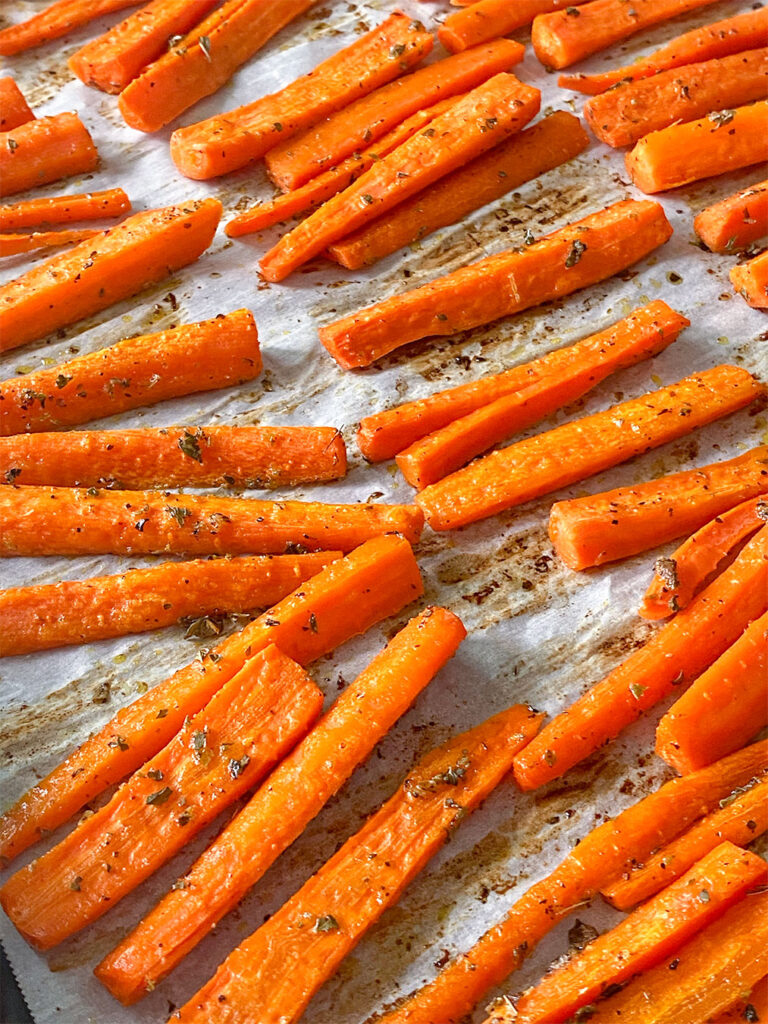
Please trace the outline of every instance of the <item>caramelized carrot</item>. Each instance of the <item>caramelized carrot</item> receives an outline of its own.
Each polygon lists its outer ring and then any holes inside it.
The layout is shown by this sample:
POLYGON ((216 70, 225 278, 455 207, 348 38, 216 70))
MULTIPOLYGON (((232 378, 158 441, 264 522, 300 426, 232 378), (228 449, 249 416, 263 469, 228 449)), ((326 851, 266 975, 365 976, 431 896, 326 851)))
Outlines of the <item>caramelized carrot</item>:
POLYGON ((734 288, 745 300, 753 308, 763 309, 768 308, 768 249, 766 251, 742 264, 732 268, 729 275, 734 288))
MULTIPOLYGON (((708 207, 694 218, 694 230, 703 243, 713 252, 732 252, 746 247, 764 235, 768 233, 768 180, 756 184, 708 207)), ((761 9, 760 13, 764 13, 768 20, 768 9, 761 9)))
POLYGON ((6 132, 34 119, 35 116, 29 106, 24 96, 14 79, 9 76, 0 78, 0 132, 6 132))
MULTIPOLYGON (((514 4, 508 0, 480 0, 469 5, 468 9, 449 14, 437 32, 439 40, 450 52, 455 53, 507 34, 532 22, 537 15, 556 10, 567 5, 568 0, 515 0, 514 4)), ((577 5, 585 0, 576 0, 577 5)))
POLYGON ((5 206, 0 206, 0 230, 6 231, 29 227, 36 228, 49 225, 69 223, 84 220, 88 221, 103 218, 116 217, 131 210, 130 200, 122 188, 115 188, 97 192, 32 199, 5 206))
POLYGON ((8 26, 0 31, 0 56, 10 56, 37 47, 67 34, 97 18, 136 5, 141 0, 55 0, 51 4, 25 21, 8 26))
POLYGON ((95 230, 81 229, 65 230, 35 232, 27 234, 0 234, 0 257, 10 256, 45 248, 53 248, 79 242, 92 237, 99 233, 95 230))
POLYGON ((11 130, 0 133, 0 198, 64 178, 94 170, 99 160, 98 152, 89 133, 76 113, 61 113, 51 116, 30 120, 11 130))

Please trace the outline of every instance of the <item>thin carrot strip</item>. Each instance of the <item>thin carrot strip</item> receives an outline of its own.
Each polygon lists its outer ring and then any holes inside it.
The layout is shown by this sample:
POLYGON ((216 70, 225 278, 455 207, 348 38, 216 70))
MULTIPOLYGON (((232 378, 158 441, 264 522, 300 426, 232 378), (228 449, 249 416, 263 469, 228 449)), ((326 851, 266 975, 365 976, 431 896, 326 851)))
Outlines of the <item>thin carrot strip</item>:
POLYGON ((96 235, 98 231, 90 229, 75 229, 73 230, 65 230, 34 232, 29 234, 0 234, 0 257, 10 256, 45 248, 52 248, 80 242, 96 235))
MULTIPOLYGON (((398 77, 426 57, 433 47, 433 37, 419 24, 397 10, 380 25, 281 90, 242 107, 175 131, 171 138, 171 155, 178 169, 188 177, 205 179, 233 171, 263 156, 270 149, 366 94, 398 77)), ((121 97, 121 109, 129 124, 139 127, 134 111, 129 112, 124 101, 133 90, 131 85, 121 97)))
POLYGON ((224 915, 234 907, 314 817, 456 651, 466 633, 458 617, 443 608, 429 608, 412 619, 342 694, 315 728, 284 761, 185 875, 185 887, 167 894, 144 919, 96 968, 96 975, 120 1001, 128 1005, 138 1000, 166 976, 224 915))
POLYGON ((768 249, 766 251, 742 264, 734 267, 730 271, 729 275, 734 288, 745 300, 751 307, 761 309, 768 308, 768 249))
MULTIPOLYGON (((531 24, 536 16, 556 10, 567 5, 569 0, 490 0, 479 0, 464 10, 450 14, 439 28, 438 38, 448 51, 457 53, 507 34, 517 29, 531 24)), ((576 0, 577 5, 585 0, 576 0)))
POLYGON ((0 78, 0 132, 6 132, 36 118, 15 80, 9 76, 0 78))
POLYGON ((385 300, 318 329, 321 342, 343 369, 367 366, 405 343, 434 335, 449 335, 492 321, 606 279, 640 259, 667 240, 673 232, 659 204, 626 199, 555 232, 528 246, 524 252, 509 250, 474 263, 421 287, 385 300))
POLYGON ((412 137, 371 167, 343 192, 331 199, 281 239, 259 262, 261 273, 269 281, 279 281, 347 234, 365 225, 473 158, 485 152, 525 126, 540 109, 540 91, 520 82, 511 74, 501 73, 473 90, 434 120, 430 126, 412 137))
POLYGON ((7 27, 0 31, 0 56, 11 56, 36 47, 68 34, 78 28, 104 15, 137 5, 142 0, 58 0, 27 20, 7 27))
MULTIPOLYGON (((713 252, 732 252, 746 247, 764 235, 768 233, 768 180, 756 184, 706 208, 694 218, 694 230, 703 243, 713 252)), ((768 20, 768 9, 763 10, 768 20)))
POLYGON ((11 130, 0 133, 0 198, 64 178, 94 170, 99 160, 98 152, 86 127, 76 113, 62 113, 30 120, 11 130))
POLYGON ((304 666, 387 616, 395 614, 424 591, 410 544, 400 536, 386 536, 371 540, 341 560, 336 560, 257 620, 223 640, 200 660, 196 659, 119 712, 100 732, 87 740, 41 782, 32 788, 0 818, 0 856, 7 862, 68 819, 102 791, 140 767, 177 733, 187 715, 196 714, 248 659, 271 643, 304 666), (129 747, 124 751, 110 742, 115 735, 123 736, 129 747))
POLYGON ((0 231, 14 231, 20 228, 38 228, 49 225, 70 223, 77 221, 116 217, 131 210, 130 200, 122 188, 116 188, 97 192, 32 199, 0 207, 0 231))
POLYGON ((106 308, 165 278, 174 271, 196 260, 212 241, 222 210, 221 203, 213 198, 135 214, 116 226, 37 266, 21 276, 0 287, 0 351, 17 347, 106 308))
POLYGON ((743 991, 739 997, 726 1011, 719 1014, 717 1023, 710 1017, 711 1024, 725 1024, 730 1021, 738 1021, 742 1024, 746 1021, 763 1021, 768 1020, 768 974, 755 984, 747 995, 743 991))
POLYGON ((244 1023, 255 1020, 297 1021, 312 997, 367 931, 375 923, 449 837, 452 830, 502 781, 514 753, 534 734, 540 718, 524 705, 516 705, 431 751, 412 770, 397 791, 333 857, 263 925, 230 954, 207 983, 180 1010, 177 1020, 205 1024, 223 1003, 230 1021, 244 1023), (306 925, 314 918, 314 928, 306 925))
POLYGON ((20 655, 62 646, 86 643, 156 629, 190 619, 187 636, 216 637, 221 631, 219 613, 250 613, 277 603, 331 562, 343 556, 342 551, 164 563, 147 569, 132 569, 117 575, 0 590, 0 656, 20 655))
POLYGON ((399 249, 423 238, 439 228, 458 222, 465 216, 543 173, 571 159, 587 147, 588 139, 578 118, 563 111, 556 111, 468 164, 443 178, 371 223, 329 247, 328 256, 349 269, 357 269, 371 264, 399 249))

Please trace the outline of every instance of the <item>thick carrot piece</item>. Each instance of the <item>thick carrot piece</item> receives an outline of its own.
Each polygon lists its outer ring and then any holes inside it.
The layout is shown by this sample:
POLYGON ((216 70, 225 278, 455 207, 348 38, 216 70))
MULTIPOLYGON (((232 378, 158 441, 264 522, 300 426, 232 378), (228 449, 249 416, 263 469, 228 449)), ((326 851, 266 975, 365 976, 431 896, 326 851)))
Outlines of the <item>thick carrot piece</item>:
MULTIPOLYGON (((744 248, 768 233, 768 181, 762 181, 707 208, 694 218, 694 230, 702 242, 713 252, 732 252, 744 248)), ((768 20, 768 9, 764 10, 768 20)))
POLYGON ((6 76, 0 79, 0 132, 6 132, 34 119, 35 117, 18 85, 13 78, 6 76))
MULTIPOLYGON (((400 76, 429 54, 435 40, 421 25, 397 10, 380 25, 281 90, 247 105, 175 131, 171 138, 171 155, 178 169, 189 178, 202 179, 218 176, 237 169, 264 156, 267 151, 370 92, 400 76)), ((129 124, 141 127, 123 101, 131 92, 133 85, 121 96, 121 109, 129 124)))
POLYGON ((0 135, 0 198, 64 178, 94 170, 99 160, 98 152, 86 127, 76 113, 62 113, 51 116, 34 119, 0 135))
POLYGON ((508 770, 513 754, 533 736, 541 718, 524 705, 516 705, 431 751, 411 771, 399 789, 333 857, 261 927, 230 954, 205 986, 173 1018, 203 1024, 212 1018, 224 1003, 228 1020, 242 1024, 255 1020, 297 1021, 311 999, 347 955, 443 844, 460 821, 494 790, 508 770), (307 927, 307 919, 314 919, 315 927, 307 927))
POLYGON ((137 213, 115 226, 36 267, 0 288, 0 351, 17 347, 106 308, 165 278, 174 271, 195 261, 211 243, 222 212, 221 203, 215 199, 204 199, 156 210, 137 213))
POLYGON ((399 249, 423 238, 437 229, 458 222, 465 216, 543 173, 571 159, 587 147, 588 138, 577 118, 563 111, 556 111, 460 169, 453 172, 360 230, 330 246, 328 255, 348 269, 357 269, 371 264, 399 249))
POLYGON ((20 228, 38 228, 51 225, 93 220, 104 218, 117 217, 131 210, 131 202, 123 188, 115 188, 102 191, 27 200, 0 207, 0 231, 14 231, 20 228))
POLYGON ((434 120, 429 127, 413 136, 391 153, 373 165, 351 186, 330 200, 282 238, 259 262, 261 273, 269 282, 279 281, 347 234, 367 224, 452 171, 495 146, 524 127, 540 109, 540 91, 520 82, 511 74, 501 73, 473 90, 434 120))
POLYGON ((443 608, 428 608, 410 621, 345 691, 313 730, 285 760, 186 874, 184 888, 169 893, 96 969, 96 975, 122 1003, 130 1004, 138 1000, 175 966, 248 891, 354 771, 456 650, 467 632, 457 617, 443 608))
MULTIPOLYGON (((438 39, 451 53, 457 53, 486 42, 530 24, 536 16, 567 6, 567 0, 516 0, 512 3, 508 0, 479 0, 464 10, 450 14, 439 28, 438 39)), ((577 0, 577 4, 585 1, 577 0)))
POLYGON ((763 309, 768 308, 768 250, 749 260, 745 263, 732 268, 729 275, 734 288, 745 300, 753 308, 763 309))
POLYGON ((78 243, 99 233, 95 230, 83 229, 34 232, 27 234, 0 234, 0 257, 15 255, 44 248, 53 248, 65 245, 78 243))
POLYGON ((221 631, 219 613, 249 613, 277 603, 331 562, 343 556, 342 552, 309 553, 164 563, 147 569, 132 569, 117 575, 0 590, 0 656, 20 655, 57 647, 91 642, 170 626, 189 618, 188 636, 216 637, 221 631))
POLYGON ((0 818, 0 856, 7 862, 80 810, 88 801, 141 766, 176 734, 186 716, 196 714, 248 659, 273 642, 286 654, 304 666, 382 619, 397 612, 424 592, 419 572, 410 544, 399 536, 386 536, 370 540, 345 558, 335 561, 243 630, 224 639, 201 660, 195 660, 119 712, 99 733, 87 740, 41 782, 30 790, 0 818), (115 735, 123 736, 129 747, 124 751, 110 742, 115 735))
POLYGON ((101 16, 136 5, 142 0, 56 0, 47 7, 29 19, 0 30, 0 56, 11 56, 44 44, 67 34, 101 16))
MULTIPOLYGON (((742 1022, 752 1020, 763 1021, 768 1020, 768 974, 753 986, 749 994, 742 993, 738 999, 724 1012, 719 1014, 718 1019, 719 1024, 731 1021, 737 1021, 742 1022)), ((718 1024, 711 1019, 711 1024, 718 1024)))
POLYGON ((614 738, 645 711, 675 692, 675 688, 696 678, 736 641, 750 621, 764 614, 768 606, 768 528, 764 528, 747 545, 735 561, 692 602, 644 645, 547 725, 529 747, 515 759, 515 779, 523 790, 531 790, 561 776, 576 764, 614 738))

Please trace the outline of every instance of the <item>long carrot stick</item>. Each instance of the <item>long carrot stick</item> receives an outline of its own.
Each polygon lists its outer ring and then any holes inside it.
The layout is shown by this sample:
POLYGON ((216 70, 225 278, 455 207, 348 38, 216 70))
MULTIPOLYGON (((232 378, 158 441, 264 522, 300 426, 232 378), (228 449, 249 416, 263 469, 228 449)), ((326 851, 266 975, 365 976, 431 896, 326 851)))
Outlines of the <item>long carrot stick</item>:
POLYGON ((540 91, 520 82, 511 74, 501 73, 474 89, 433 121, 429 127, 413 136, 395 150, 373 165, 345 191, 331 199, 281 239, 259 262, 261 273, 270 282, 280 281, 329 245, 370 222, 460 166, 498 144, 524 127, 540 109, 540 91))
POLYGON ((314 729, 285 760, 186 874, 184 888, 169 893, 96 969, 96 975, 122 1003, 132 1004, 172 970, 224 915, 232 909, 355 770, 450 657, 466 635, 459 618, 441 608, 428 608, 410 621, 344 692, 314 729))
POLYGON ((57 0, 27 20, 0 30, 0 56, 11 56, 46 43, 65 35, 101 16, 136 5, 141 0, 57 0))
POLYGON ((534 242, 522 253, 512 250, 476 262, 412 291, 389 298, 319 329, 320 341, 344 369, 367 366, 402 345, 427 336, 448 335, 490 322, 605 279, 642 258, 669 238, 672 230, 659 204, 627 200, 615 204, 534 242))
POLYGON ((763 309, 768 308, 768 250, 744 263, 734 267, 730 270, 729 275, 734 288, 745 300, 753 308, 763 309))
MULTIPOLYGON (((694 230, 703 243, 713 252, 732 252, 746 247, 768 232, 768 180, 758 183, 706 208, 694 218, 694 230)), ((768 20, 768 9, 763 10, 768 20)))
POLYGON ((675 692, 675 688, 695 679, 736 641, 750 621, 764 613, 768 607, 768 528, 764 527, 746 546, 736 560, 682 611, 640 648, 547 725, 532 744, 515 759, 515 777, 522 789, 530 790, 562 776, 570 768, 614 738, 645 711, 675 692))
MULTIPOLYGON (((452 13, 445 19, 438 31, 438 39, 450 52, 455 53, 507 34, 532 22, 536 16, 565 7, 568 0, 517 0, 513 4, 506 0, 479 0, 464 10, 452 13)), ((585 0, 577 0, 578 5, 585 0)))
POLYGON ((408 884, 448 838, 452 830, 500 783, 514 754, 535 732, 540 718, 528 708, 518 704, 469 731, 457 736, 422 758, 397 791, 334 856, 263 925, 229 955, 209 981, 180 1010, 177 1020, 205 1024, 223 1003, 230 1021, 279 1020, 287 1024, 297 1021, 314 994, 384 911, 395 903, 408 884), (314 917, 315 927, 305 926, 314 917))
POLYGON ((410 544, 398 535, 370 540, 345 558, 335 561, 258 619, 219 644, 117 713, 99 733, 87 740, 39 784, 32 788, 0 818, 0 856, 7 862, 69 818, 110 785, 131 773, 165 745, 178 731, 187 715, 196 714, 221 686, 243 667, 245 661, 271 643, 304 666, 418 598, 424 589, 410 544), (124 751, 110 742, 115 735, 123 736, 129 747, 124 751))
POLYGON ((416 499, 433 529, 441 531, 458 528, 572 484, 675 439, 746 406, 763 391, 761 383, 741 368, 724 365, 687 377, 677 383, 560 426, 494 452, 423 490, 416 499))
POLYGON ((62 113, 51 116, 34 119, 0 135, 0 198, 64 178, 94 170, 99 160, 98 152, 86 127, 76 113, 62 113))
POLYGON ((189 636, 215 637, 221 630, 218 613, 245 613, 267 608, 283 599, 305 580, 311 578, 332 561, 342 557, 343 552, 321 552, 309 554, 266 556, 164 563, 147 569, 132 569, 117 575, 0 590, 0 656, 20 655, 62 646, 86 643, 171 626, 187 618, 189 636))
POLYGON ((94 236, 100 232, 91 229, 62 230, 35 232, 27 234, 0 234, 0 257, 6 257, 45 248, 52 248, 77 243, 94 236))
POLYGON ((102 191, 32 199, 0 207, 0 231, 14 231, 20 228, 35 228, 84 220, 88 221, 103 218, 116 217, 131 210, 131 203, 123 188, 115 188, 102 191))
MULTIPOLYGON (((426 57, 433 47, 433 37, 419 24, 397 10, 379 26, 366 34, 281 90, 247 105, 175 131, 171 138, 171 155, 179 170, 190 178, 210 178, 235 170, 261 157, 270 149, 362 96, 393 80, 426 57)), ((130 121, 125 105, 121 102, 122 114, 130 121)), ((127 98, 131 90, 130 86, 122 96, 127 98)))
POLYGON ((329 247, 328 255, 350 270, 367 266, 442 227, 458 222, 465 216, 543 173, 571 159, 588 146, 588 139, 578 118, 563 111, 556 111, 470 163, 448 175, 371 223, 329 247))
POLYGON ((0 132, 6 132, 34 119, 35 116, 15 80, 9 76, 0 78, 0 132))
MULTIPOLYGON (((263 780, 310 728, 322 709, 323 694, 299 665, 271 645, 248 660, 199 713, 185 722, 174 738, 119 788, 109 802, 81 823, 52 849, 12 876, 0 890, 0 904, 24 939, 38 949, 49 949, 95 921, 149 877, 236 799, 263 780)), ((126 739, 115 736, 118 745, 126 739)))

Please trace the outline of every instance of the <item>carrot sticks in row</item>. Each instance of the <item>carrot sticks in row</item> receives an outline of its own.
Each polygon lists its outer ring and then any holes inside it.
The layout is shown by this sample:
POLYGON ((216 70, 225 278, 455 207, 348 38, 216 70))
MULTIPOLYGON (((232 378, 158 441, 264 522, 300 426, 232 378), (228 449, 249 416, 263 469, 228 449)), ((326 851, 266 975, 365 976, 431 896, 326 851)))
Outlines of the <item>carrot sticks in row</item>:
POLYGON ((61 113, 55 115, 32 119, 0 135, 0 198, 64 178, 93 171, 98 163, 98 152, 88 131, 78 116, 73 113, 61 113))
MULTIPOLYGON (((568 5, 568 0, 516 0, 515 4, 506 0, 478 0, 468 5, 468 9, 450 14, 445 20, 438 31, 438 39, 450 51, 455 53, 504 35, 529 24, 539 15, 547 13, 568 5)), ((585 1, 577 0, 577 5, 585 1)))
POLYGON ((131 210, 131 202, 122 188, 115 188, 96 192, 31 199, 0 207, 0 231, 14 231, 20 228, 37 228, 50 225, 117 217, 131 210))
POLYGON ((26 123, 35 117, 18 85, 13 78, 6 76, 0 79, 0 132, 4 133, 26 123))

